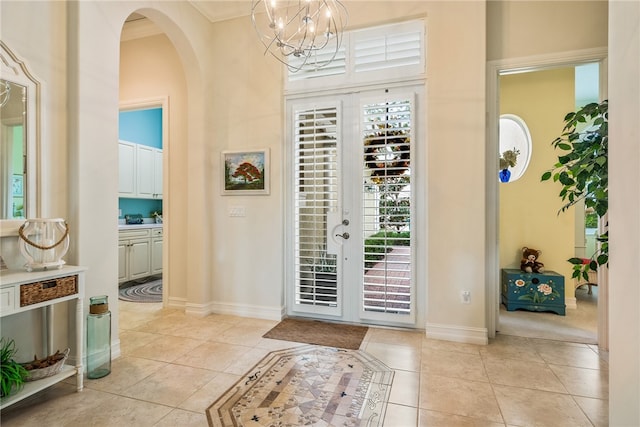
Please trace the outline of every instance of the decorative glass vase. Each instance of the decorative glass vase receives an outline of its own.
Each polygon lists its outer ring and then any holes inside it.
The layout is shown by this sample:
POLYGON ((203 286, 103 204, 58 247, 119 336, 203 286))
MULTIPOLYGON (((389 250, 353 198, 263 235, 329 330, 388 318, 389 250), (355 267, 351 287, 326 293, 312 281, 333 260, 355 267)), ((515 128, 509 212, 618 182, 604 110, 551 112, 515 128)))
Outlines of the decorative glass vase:
POLYGON ((61 258, 67 253, 69 246, 69 228, 64 219, 57 218, 55 219, 27 219, 25 223, 19 228, 19 245, 21 253, 27 260, 25 267, 27 271, 31 271, 35 268, 49 268, 51 267, 60 268, 66 263, 61 258))
POLYGON ((89 313, 87 319, 87 378, 92 379, 102 378, 111 372, 111 313, 108 306, 108 296, 103 295, 90 298, 90 302, 89 313))
POLYGON ((510 176, 511 178, 511 173, 508 168, 504 168, 506 169, 502 169, 499 173, 499 178, 501 182, 506 183, 504 182, 509 182, 510 176))

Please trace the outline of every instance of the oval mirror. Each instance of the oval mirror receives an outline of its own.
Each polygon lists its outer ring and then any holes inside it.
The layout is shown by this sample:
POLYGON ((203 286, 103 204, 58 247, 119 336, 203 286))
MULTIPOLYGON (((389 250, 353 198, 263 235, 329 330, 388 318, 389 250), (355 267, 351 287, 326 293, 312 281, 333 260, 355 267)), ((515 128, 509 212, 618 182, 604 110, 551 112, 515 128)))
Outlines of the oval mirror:
POLYGON ((35 217, 37 213, 36 161, 37 157, 38 135, 38 105, 39 83, 28 71, 24 63, 17 58, 1 40, 0 43, 0 122, 0 236, 17 235, 17 230, 27 217, 35 217))

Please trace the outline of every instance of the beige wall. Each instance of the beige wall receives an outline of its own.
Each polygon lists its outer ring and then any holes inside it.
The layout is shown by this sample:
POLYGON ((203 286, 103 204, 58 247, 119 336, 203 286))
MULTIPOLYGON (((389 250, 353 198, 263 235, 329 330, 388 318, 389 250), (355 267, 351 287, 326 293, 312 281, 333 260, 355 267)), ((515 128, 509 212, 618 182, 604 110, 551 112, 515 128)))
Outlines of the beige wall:
POLYGON ((516 1, 492 0, 487 2, 487 19, 491 24, 487 26, 487 60, 492 60, 533 56, 582 49, 586 47, 605 47, 607 42, 607 32, 608 2, 602 0, 572 1, 532 1, 520 0, 516 1))
POLYGON ((528 169, 519 180, 500 185, 499 239, 501 268, 520 268, 521 248, 525 246, 541 250, 543 254, 540 259, 546 269, 555 271, 565 276, 566 297, 574 297, 571 278, 572 268, 566 260, 574 256, 574 208, 558 215, 559 208, 563 205, 558 195, 561 187, 558 183, 540 181, 541 175, 555 164, 560 151, 554 150, 551 142, 562 133, 564 115, 574 110, 574 68, 563 68, 551 70, 508 75, 500 77, 500 114, 518 114, 526 123, 532 136, 532 154, 528 169))

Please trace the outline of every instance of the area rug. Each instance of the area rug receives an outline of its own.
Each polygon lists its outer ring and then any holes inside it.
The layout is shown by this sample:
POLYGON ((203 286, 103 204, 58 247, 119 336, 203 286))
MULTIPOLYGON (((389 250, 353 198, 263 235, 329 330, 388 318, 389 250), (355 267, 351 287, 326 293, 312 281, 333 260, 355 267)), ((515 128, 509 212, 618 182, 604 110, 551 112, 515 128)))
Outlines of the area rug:
POLYGON ((394 375, 393 371, 375 358, 361 351, 309 345, 295 348, 271 352, 206 410, 210 427, 253 426, 382 426, 394 375))
POLYGON ((124 301, 149 303, 162 302, 162 279, 154 280, 139 284, 133 284, 130 286, 121 287, 119 290, 119 299, 124 301))
POLYGON ((262 336, 266 338, 320 345, 345 349, 357 350, 367 332, 368 328, 364 326, 350 325, 318 321, 293 318, 286 318, 265 334, 262 336))

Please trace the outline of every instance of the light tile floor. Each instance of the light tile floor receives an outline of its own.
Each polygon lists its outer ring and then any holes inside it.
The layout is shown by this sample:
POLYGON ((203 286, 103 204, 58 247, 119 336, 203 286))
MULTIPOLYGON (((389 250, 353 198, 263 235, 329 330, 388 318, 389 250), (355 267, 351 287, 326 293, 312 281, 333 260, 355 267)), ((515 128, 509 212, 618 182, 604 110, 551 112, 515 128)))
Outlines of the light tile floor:
MULTIPOLYGON (((371 328, 360 347, 396 371, 384 425, 401 427, 424 426, 606 426, 608 422, 608 354, 599 352, 596 346, 500 335, 487 346, 480 346, 427 339, 422 332, 371 328)), ((73 380, 63 383, 2 411, 0 421, 3 427, 20 426, 207 426, 204 410, 271 350, 296 346, 289 342, 265 339, 261 336, 278 322, 213 314, 205 318, 192 317, 175 310, 163 309, 160 304, 120 303, 120 332, 122 356, 114 360, 111 375, 98 380, 85 380, 85 391, 76 394, 73 380)))

